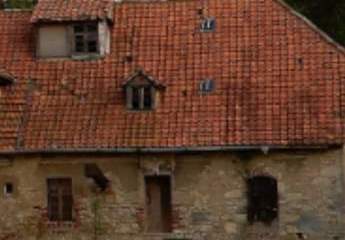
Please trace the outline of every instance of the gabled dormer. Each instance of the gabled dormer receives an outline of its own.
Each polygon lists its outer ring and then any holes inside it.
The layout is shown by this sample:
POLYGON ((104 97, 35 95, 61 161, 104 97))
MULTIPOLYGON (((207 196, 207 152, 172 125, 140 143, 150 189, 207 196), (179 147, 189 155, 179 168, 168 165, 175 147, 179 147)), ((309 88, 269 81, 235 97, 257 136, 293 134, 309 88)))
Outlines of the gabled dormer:
POLYGON ((134 74, 127 79, 124 85, 125 95, 126 93, 126 104, 128 110, 141 111, 147 111, 154 110, 158 105, 161 91, 165 89, 165 86, 141 70, 137 70, 134 74))
POLYGON ((110 50, 110 27, 112 23, 113 1, 109 0, 91 0, 87 1, 79 0, 57 0, 53 1, 49 0, 40 0, 34 9, 31 21, 35 25, 36 31, 36 55, 40 58, 63 58, 86 59, 91 59, 105 56, 110 50))

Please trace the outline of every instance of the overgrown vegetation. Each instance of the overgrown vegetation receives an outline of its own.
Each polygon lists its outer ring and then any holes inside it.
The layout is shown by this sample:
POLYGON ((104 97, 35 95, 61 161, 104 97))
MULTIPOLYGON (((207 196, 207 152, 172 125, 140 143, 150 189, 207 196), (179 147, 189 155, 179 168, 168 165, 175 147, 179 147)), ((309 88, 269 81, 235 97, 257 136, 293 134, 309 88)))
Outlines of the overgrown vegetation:
POLYGON ((36 4, 37 0, 0 0, 0 8, 9 9, 30 9, 36 4))
POLYGON ((321 29, 342 45, 345 46, 345 0, 284 0, 291 6, 304 15, 312 21, 321 29))

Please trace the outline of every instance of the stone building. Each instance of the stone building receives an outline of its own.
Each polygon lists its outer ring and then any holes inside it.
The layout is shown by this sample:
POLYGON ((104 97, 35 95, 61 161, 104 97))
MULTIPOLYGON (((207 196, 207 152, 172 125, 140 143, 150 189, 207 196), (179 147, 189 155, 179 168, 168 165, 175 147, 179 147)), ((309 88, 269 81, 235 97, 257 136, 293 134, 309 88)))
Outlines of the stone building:
POLYGON ((0 189, 0 240, 62 240, 226 240, 279 240, 340 240, 345 238, 345 90, 345 50, 279 0, 179 0, 163 1, 53 0, 40 0, 33 11, 0 10, 0 189))

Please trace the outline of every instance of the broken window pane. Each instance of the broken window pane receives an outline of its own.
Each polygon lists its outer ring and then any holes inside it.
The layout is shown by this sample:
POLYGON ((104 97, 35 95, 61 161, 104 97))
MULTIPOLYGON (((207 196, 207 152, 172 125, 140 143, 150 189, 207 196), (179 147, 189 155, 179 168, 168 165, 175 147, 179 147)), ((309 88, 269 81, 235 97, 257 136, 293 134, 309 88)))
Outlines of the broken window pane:
POLYGON ((277 183, 275 179, 270 177, 262 176, 259 176, 248 179, 248 221, 251 223, 258 221, 259 222, 270 223, 277 218, 278 214, 278 196, 277 183))

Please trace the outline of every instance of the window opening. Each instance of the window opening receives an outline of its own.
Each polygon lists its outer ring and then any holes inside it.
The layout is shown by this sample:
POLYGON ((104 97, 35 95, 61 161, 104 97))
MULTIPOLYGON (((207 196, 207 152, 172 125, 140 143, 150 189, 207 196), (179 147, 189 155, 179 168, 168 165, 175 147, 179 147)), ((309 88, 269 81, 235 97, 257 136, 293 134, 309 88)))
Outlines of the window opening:
POLYGON ((14 191, 14 189, 13 184, 8 182, 9 183, 5 183, 4 188, 4 195, 7 196, 12 195, 14 191))
POLYGON ((154 101, 153 100, 154 94, 154 90, 153 86, 129 86, 128 88, 130 93, 126 96, 130 98, 130 109, 135 110, 149 110, 153 109, 153 105, 154 101))
POLYGON ((270 177, 263 176, 259 176, 248 179, 248 220, 250 223, 257 222, 271 223, 275 219, 278 217, 278 196, 277 183, 275 179, 270 177))
POLYGON ((72 180, 69 178, 60 178, 56 179, 47 179, 48 195, 48 217, 50 221, 72 221, 72 211, 73 206, 72 187, 72 180))
POLYGON ((147 232, 171 232, 172 228, 172 224, 171 189, 171 180, 170 176, 145 176, 146 196, 147 222, 147 232))
POLYGON ((73 29, 74 31, 74 51, 79 54, 82 53, 98 53, 98 25, 95 21, 95 23, 82 24, 78 24, 74 25, 73 29))
POLYGON ((216 25, 215 18, 211 17, 210 18, 206 18, 202 20, 201 25, 200 27, 202 32, 213 32, 215 29, 216 25))
POLYGON ((213 80, 207 79, 209 80, 205 80, 201 81, 200 86, 200 91, 204 93, 209 93, 213 91, 215 87, 215 83, 214 80, 213 80))

